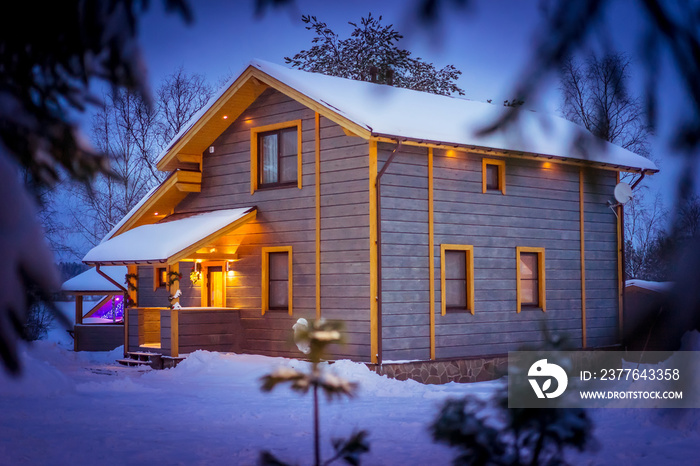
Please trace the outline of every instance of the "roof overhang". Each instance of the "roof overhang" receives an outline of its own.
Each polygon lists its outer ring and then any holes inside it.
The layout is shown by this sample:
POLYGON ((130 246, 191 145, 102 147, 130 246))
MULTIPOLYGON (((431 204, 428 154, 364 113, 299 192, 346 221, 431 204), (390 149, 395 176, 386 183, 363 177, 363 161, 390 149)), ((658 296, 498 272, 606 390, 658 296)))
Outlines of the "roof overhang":
POLYGON ((494 156, 511 157, 526 159, 552 162, 572 165, 587 166, 614 171, 621 171, 648 175, 652 175, 660 171, 657 169, 642 169, 621 164, 609 163, 604 162, 552 155, 530 152, 506 150, 501 150, 487 147, 459 144, 452 144, 443 142, 392 136, 387 134, 371 133, 371 139, 378 142, 397 143, 400 141, 402 144, 420 147, 428 147, 446 150, 455 150, 494 156))
POLYGON ((245 208, 220 210, 188 215, 183 218, 163 221, 159 223, 138 226, 98 245, 87 253, 83 260, 85 264, 94 265, 172 264, 185 260, 237 260, 237 250, 244 236, 237 229, 255 218, 258 210, 254 207, 245 208))

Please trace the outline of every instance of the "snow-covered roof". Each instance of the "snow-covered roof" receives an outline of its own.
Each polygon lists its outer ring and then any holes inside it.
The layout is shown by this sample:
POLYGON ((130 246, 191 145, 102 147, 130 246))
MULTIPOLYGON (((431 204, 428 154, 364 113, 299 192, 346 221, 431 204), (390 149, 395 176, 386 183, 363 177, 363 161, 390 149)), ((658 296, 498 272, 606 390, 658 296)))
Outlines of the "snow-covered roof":
POLYGON ((648 281, 636 279, 626 280, 625 285, 627 287, 636 287, 660 293, 664 293, 670 291, 673 285, 673 282, 660 282, 648 281))
MULTIPOLYGON (((342 117, 367 131, 373 136, 466 147, 482 148, 590 161, 627 169, 659 171, 653 162, 618 146, 595 138, 583 128, 560 117, 523 110, 519 112, 518 122, 507 130, 481 134, 482 130, 510 109, 500 106, 456 97, 440 95, 291 69, 261 60, 254 60, 248 65, 310 98, 331 112, 342 117), (600 145, 582 144, 582 138, 597 141, 600 145)), ((187 134, 193 126, 222 95, 223 91, 200 110, 173 140, 173 144, 187 134)), ((169 147, 159 156, 159 161, 168 153, 169 147)), ((238 75, 228 85, 238 80, 238 75)))
POLYGON ((166 219, 160 223, 143 225, 123 233, 96 246, 85 255, 82 261, 89 264, 98 263, 125 263, 166 262, 170 258, 224 229, 256 209, 247 206, 246 208, 220 210, 196 214, 175 220, 166 219))
MULTIPOLYGON (((61 288, 62 291, 75 292, 121 292, 121 290, 98 273, 95 268, 92 268, 64 282, 61 288)), ((115 281, 120 284, 124 283, 127 272, 127 267, 123 266, 105 266, 100 269, 103 272, 115 281)))

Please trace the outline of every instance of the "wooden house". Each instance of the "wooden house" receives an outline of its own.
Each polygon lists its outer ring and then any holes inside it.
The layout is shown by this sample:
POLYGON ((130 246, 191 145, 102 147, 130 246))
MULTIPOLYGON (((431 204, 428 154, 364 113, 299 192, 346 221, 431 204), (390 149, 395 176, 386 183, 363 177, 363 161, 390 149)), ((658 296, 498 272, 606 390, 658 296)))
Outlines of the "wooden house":
POLYGON ((390 367, 404 361, 417 379, 452 372, 451 381, 465 376, 466 367, 477 367, 523 345, 542 342, 542 322, 581 348, 617 345, 622 325, 621 208, 608 205, 621 171, 645 175, 658 171, 652 162, 609 143, 594 141, 579 126, 559 118, 523 110, 513 130, 486 134, 479 132, 507 109, 495 105, 288 69, 271 63, 254 61, 197 115, 161 155, 157 168, 170 174, 83 261, 91 265, 126 265, 139 283, 131 295, 137 305, 128 311, 125 339, 128 352, 144 346, 173 356, 200 348, 284 356, 299 356, 291 340, 291 327, 298 317, 340 319, 346 324, 347 344, 337 348, 336 356, 390 367), (178 288, 180 310, 166 307, 178 288))

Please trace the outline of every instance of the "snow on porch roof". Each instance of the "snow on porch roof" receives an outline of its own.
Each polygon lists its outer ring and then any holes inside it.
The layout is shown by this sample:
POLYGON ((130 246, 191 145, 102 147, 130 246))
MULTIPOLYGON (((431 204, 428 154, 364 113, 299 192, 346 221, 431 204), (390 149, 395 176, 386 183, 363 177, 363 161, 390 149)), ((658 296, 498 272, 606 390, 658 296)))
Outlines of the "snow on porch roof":
POLYGON ((206 242, 231 231, 256 216, 256 207, 245 208, 220 210, 196 214, 184 218, 152 224, 137 227, 98 245, 88 252, 83 259, 83 263, 92 264, 166 263, 170 259, 191 249, 202 247, 202 242, 206 242))
MULTIPOLYGON (((469 100, 464 98, 440 95, 297 70, 260 60, 252 60, 248 67, 263 73, 260 79, 285 92, 286 87, 311 99, 331 113, 341 117, 366 133, 363 137, 383 137, 459 147, 487 149, 578 160, 608 165, 623 170, 654 172, 659 171, 653 162, 618 146, 594 137, 582 127, 560 117, 523 110, 519 112, 517 121, 506 130, 485 134, 479 132, 509 110, 503 106, 469 100)), ((224 96, 224 91, 235 83, 245 71, 236 76, 190 120, 159 157, 159 161, 165 157, 176 142, 187 135, 199 119, 224 96)))
MULTIPOLYGON (((122 292, 117 287, 102 276, 98 274, 95 268, 92 268, 64 282, 61 288, 62 291, 71 292, 122 292)), ((126 266, 105 266, 100 269, 118 283, 124 283, 127 270, 126 266)))

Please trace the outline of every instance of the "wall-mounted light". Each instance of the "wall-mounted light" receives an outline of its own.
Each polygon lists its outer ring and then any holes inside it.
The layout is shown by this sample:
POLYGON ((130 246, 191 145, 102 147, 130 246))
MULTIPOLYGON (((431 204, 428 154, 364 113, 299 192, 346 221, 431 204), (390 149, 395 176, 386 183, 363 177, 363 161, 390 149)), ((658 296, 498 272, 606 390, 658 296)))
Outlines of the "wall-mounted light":
POLYGON ((209 147, 209 153, 212 154, 213 154, 215 150, 213 145, 209 147))
POLYGON ((542 167, 546 169, 551 168, 552 164, 549 162, 544 162, 542 166, 542 167))
POLYGON ((233 263, 232 261, 227 261, 225 267, 226 272, 228 277, 232 277, 234 276, 233 263))

